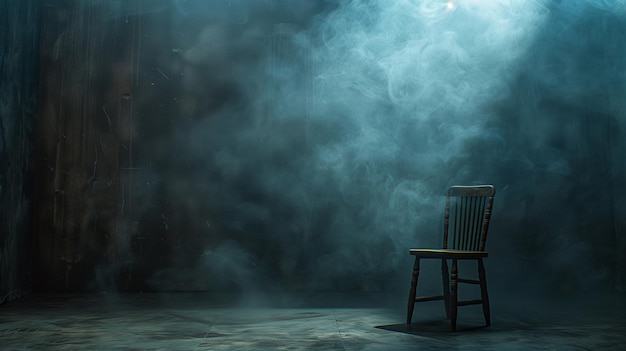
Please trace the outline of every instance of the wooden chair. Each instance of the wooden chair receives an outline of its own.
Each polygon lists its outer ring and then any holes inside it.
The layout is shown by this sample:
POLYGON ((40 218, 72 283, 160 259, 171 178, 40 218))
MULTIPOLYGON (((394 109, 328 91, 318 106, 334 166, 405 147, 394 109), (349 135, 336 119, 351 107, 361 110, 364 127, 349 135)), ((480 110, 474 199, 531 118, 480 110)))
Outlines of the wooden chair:
POLYGON ((483 259, 488 256, 485 247, 495 192, 495 188, 491 185, 480 185, 476 186, 453 186, 448 189, 445 205, 443 233, 443 249, 410 249, 409 253, 415 257, 408 303, 407 318, 407 324, 411 323, 415 303, 436 300, 444 300, 447 318, 451 320, 451 330, 456 332, 457 312, 458 306, 477 304, 482 304, 486 325, 490 326, 490 310, 483 259), (421 259, 441 259, 442 265, 443 295, 416 297, 416 293, 421 259), (481 299, 458 301, 458 283, 479 284, 481 295, 481 299), (476 260, 478 268, 478 279, 465 279, 458 277, 458 260, 476 260), (450 276, 448 278, 448 260, 452 261, 450 276))

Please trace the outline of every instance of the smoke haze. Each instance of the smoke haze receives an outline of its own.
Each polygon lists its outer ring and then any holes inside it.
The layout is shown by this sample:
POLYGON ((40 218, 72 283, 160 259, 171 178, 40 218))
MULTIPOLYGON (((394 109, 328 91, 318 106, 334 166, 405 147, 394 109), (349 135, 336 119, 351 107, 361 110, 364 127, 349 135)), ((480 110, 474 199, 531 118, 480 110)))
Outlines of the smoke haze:
MULTIPOLYGON (((381 290, 408 285, 410 262, 406 249, 422 245, 439 245, 443 194, 450 184, 490 183, 497 185, 496 206, 489 247, 501 251, 492 257, 512 270, 494 267, 495 276, 517 272, 528 273, 546 264, 546 280, 536 284, 552 287, 582 287, 607 279, 610 262, 597 259, 607 253, 594 244, 589 229, 610 221, 612 210, 602 202, 612 190, 610 184, 590 186, 596 180, 610 180, 615 166, 605 153, 625 117, 620 97, 624 92, 624 3, 619 1, 482 1, 478 0, 372 1, 218 1, 180 0, 137 11, 137 15, 154 11, 169 17, 171 46, 153 54, 162 58, 143 94, 149 100, 151 90, 168 85, 177 104, 171 110, 171 128, 145 138, 158 189, 147 191, 141 223, 158 223, 149 230, 167 237, 168 248, 158 247, 168 259, 148 277, 149 285, 158 289, 226 289, 271 291, 275 289, 355 290, 381 290), (579 262, 595 262, 587 269, 572 272, 579 262), (154 204, 167 198, 167 210, 154 204), (187 240, 204 245, 184 246, 187 240), (567 282, 557 280, 567 271, 567 282)), ((603 240, 611 239, 611 226, 605 224, 603 240)), ((149 124, 147 112, 138 123, 149 124)))

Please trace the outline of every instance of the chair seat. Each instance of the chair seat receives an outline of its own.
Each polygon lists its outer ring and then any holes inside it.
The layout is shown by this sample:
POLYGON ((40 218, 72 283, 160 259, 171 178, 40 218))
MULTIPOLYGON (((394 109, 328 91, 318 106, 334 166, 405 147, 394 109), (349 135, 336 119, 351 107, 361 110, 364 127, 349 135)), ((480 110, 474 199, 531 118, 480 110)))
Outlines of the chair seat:
POLYGON ((488 256, 488 252, 484 251, 454 250, 455 249, 410 249, 409 252, 412 255, 417 256, 423 258, 438 258, 461 259, 476 259, 486 257, 488 256))

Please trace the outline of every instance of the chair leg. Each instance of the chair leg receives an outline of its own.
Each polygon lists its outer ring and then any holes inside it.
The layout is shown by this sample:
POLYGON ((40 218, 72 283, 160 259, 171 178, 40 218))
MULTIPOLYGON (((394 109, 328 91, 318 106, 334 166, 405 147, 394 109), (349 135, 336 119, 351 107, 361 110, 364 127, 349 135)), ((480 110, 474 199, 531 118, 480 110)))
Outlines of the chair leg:
POLYGON ((418 280, 420 265, 420 258, 416 256, 415 261, 413 267, 411 283, 409 295, 408 299, 407 318, 406 324, 411 324, 411 321, 414 309, 415 303, 416 293, 416 289, 418 280))
POLYGON ((458 283, 457 278, 458 280, 458 273, 457 260, 452 258, 451 277, 450 302, 450 315, 451 327, 452 331, 456 331, 457 313, 457 304, 458 298, 457 293, 458 283))
POLYGON ((450 283, 449 278, 450 280, 447 261, 446 259, 442 259, 442 277, 443 287, 444 303, 446 315, 447 319, 450 319, 450 283))
POLYGON ((490 310, 489 299, 487 289, 486 277, 484 264, 482 258, 478 260, 478 272, 479 276, 481 293, 481 297, 486 324, 488 327, 491 323, 490 318, 490 310))

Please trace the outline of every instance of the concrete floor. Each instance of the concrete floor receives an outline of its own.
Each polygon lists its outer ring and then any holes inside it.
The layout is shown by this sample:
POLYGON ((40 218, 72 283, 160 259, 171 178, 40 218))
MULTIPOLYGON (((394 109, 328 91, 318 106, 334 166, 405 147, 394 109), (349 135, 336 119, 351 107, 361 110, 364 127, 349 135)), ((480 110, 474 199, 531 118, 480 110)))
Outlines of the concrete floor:
POLYGON ((161 294, 31 295, 0 306, 0 350, 310 350, 626 350, 626 294, 611 293, 542 297, 532 294, 520 294, 492 297, 492 326, 485 328, 480 306, 461 307, 459 314, 459 332, 450 332, 441 301, 417 304, 412 326, 405 325, 405 296, 374 294, 353 297, 346 294, 327 294, 295 299, 283 298, 272 303, 251 299, 236 301, 227 297, 201 293, 161 294))

